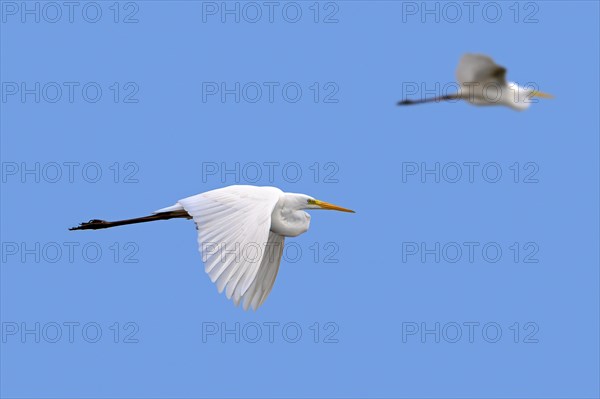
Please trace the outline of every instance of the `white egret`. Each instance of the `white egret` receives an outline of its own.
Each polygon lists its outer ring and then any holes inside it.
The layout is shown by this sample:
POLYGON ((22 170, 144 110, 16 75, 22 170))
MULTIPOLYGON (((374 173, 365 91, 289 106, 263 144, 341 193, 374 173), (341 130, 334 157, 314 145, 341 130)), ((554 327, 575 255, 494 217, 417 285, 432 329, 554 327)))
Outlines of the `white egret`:
POLYGON ((506 68, 498 65, 488 56, 476 54, 465 54, 461 59, 456 71, 456 77, 460 90, 456 93, 432 98, 413 100, 405 100, 398 102, 398 105, 409 105, 430 102, 437 102, 447 100, 461 99, 475 105, 504 105, 519 111, 527 109, 531 105, 533 97, 548 98, 553 98, 552 95, 536 90, 532 87, 522 87, 512 82, 506 82, 506 68))
POLYGON ((278 270, 283 251, 284 238, 298 236, 308 230, 311 217, 304 209, 323 209, 354 213, 354 211, 315 199, 305 194, 286 193, 275 187, 261 187, 242 185, 236 185, 210 191, 179 200, 175 205, 155 211, 152 215, 138 218, 110 222, 94 219, 69 230, 103 229, 123 225, 176 218, 193 219, 197 228, 199 249, 205 261, 205 270, 220 293, 226 290, 226 296, 237 305, 244 299, 244 311, 250 306, 255 310, 262 305, 272 289, 278 270))

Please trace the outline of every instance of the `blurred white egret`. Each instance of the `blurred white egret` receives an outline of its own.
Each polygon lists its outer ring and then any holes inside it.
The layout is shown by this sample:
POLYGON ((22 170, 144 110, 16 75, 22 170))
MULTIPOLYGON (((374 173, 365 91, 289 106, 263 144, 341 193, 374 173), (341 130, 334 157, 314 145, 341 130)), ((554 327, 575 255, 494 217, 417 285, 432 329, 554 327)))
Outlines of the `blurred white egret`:
POLYGON ((531 105, 533 97, 548 98, 553 98, 552 95, 538 91, 530 87, 520 87, 515 83, 506 81, 506 68, 498 65, 488 56, 476 54, 465 54, 461 59, 456 71, 456 78, 459 84, 459 91, 456 93, 432 98, 415 100, 405 100, 398 102, 398 105, 409 105, 430 102, 437 102, 447 100, 461 99, 475 105, 504 105, 520 111, 526 109, 531 105))
POLYGON ((354 213, 354 211, 321 201, 304 194, 286 193, 275 187, 263 187, 236 185, 214 190, 179 200, 175 205, 156 211, 150 216, 111 222, 93 219, 69 230, 103 229, 122 225, 177 218, 193 219, 197 227, 199 249, 205 261, 205 270, 216 285, 220 293, 225 289, 227 298, 232 298, 237 307, 243 298, 245 311, 250 305, 255 310, 262 305, 270 292, 275 281, 283 251, 284 237, 295 237, 307 231, 310 223, 310 215, 303 209, 323 209, 354 213))

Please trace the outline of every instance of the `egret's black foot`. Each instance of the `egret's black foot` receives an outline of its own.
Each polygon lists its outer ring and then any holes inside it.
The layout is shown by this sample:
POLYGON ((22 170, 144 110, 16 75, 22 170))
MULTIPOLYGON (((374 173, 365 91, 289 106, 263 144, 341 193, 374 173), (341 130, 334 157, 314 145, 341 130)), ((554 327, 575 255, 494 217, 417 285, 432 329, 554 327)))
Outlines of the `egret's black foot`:
POLYGON ((105 227, 109 222, 103 220, 95 219, 89 220, 91 221, 81 223, 80 225, 75 227, 69 228, 69 230, 78 230, 93 229, 97 229, 105 227))

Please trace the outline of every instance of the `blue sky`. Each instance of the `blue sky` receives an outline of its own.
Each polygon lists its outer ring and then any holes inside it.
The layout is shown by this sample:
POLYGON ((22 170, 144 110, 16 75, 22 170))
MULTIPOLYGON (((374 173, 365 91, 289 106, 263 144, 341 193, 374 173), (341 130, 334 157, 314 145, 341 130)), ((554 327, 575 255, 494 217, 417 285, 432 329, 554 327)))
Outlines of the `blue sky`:
POLYGON ((79 3, 73 6, 3 1, 0 45, 2 197, 1 319, 2 323, 1 394, 6 397, 576 397, 599 396, 598 149, 598 3, 561 1, 476 3, 472 9, 462 3, 366 1, 245 3, 152 1, 79 3), (191 221, 177 220, 98 231, 70 232, 66 229, 90 218, 115 219, 142 216, 187 196, 231 184, 273 185, 357 210, 356 214, 314 211, 309 233, 286 241, 288 247, 272 293, 260 311, 244 313, 219 294, 205 274, 191 221), (556 95, 521 113, 500 107, 478 108, 462 102, 396 108, 408 84, 431 93, 452 83, 459 58, 466 52, 484 53, 508 68, 509 79, 556 95))

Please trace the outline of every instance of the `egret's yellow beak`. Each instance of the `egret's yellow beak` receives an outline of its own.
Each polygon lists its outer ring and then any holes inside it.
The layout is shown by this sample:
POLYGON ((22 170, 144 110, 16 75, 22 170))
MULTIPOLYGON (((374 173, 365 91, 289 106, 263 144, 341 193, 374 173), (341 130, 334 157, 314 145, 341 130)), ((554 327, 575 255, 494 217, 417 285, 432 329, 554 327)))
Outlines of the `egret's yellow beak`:
POLYGON ((312 200, 311 202, 315 205, 316 205, 322 209, 330 210, 334 210, 344 212, 355 213, 355 211, 335 205, 333 204, 318 200, 312 200))
POLYGON ((554 97, 553 95, 539 91, 535 90, 531 93, 532 97, 536 97, 548 99, 553 99, 554 97))

